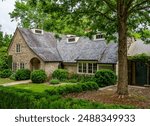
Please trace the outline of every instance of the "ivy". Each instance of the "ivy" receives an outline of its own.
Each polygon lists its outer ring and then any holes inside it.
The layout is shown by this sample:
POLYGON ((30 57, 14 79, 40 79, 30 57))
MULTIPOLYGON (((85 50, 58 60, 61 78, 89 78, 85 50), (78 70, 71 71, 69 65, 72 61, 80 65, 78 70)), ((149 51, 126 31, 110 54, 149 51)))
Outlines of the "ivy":
POLYGON ((140 54, 139 54, 132 56, 128 57, 128 60, 134 61, 145 62, 150 62, 150 55, 148 55, 144 53, 140 54))

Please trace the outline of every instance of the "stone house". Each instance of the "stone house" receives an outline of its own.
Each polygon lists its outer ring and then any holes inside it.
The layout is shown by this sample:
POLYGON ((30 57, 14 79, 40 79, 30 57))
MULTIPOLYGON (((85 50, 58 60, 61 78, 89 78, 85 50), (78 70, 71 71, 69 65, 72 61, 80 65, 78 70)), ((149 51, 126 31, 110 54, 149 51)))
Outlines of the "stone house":
MULTIPOLYGON (((128 72, 129 84, 132 85, 137 85, 141 86, 146 85, 150 85, 150 62, 146 62, 135 60, 137 61, 131 60, 129 60, 128 63, 128 72)), ((140 54, 144 54, 143 53, 149 56, 150 56, 150 44, 143 44, 145 43, 141 40, 137 40, 133 43, 132 43, 128 51, 128 56, 132 57, 133 56, 140 54)))
POLYGON ((116 43, 114 43, 106 44, 105 40, 102 36, 101 34, 96 34, 92 40, 86 37, 79 37, 72 35, 61 35, 61 39, 57 39, 55 34, 50 32, 46 32, 42 30, 36 29, 31 29, 17 28, 15 32, 11 43, 8 49, 8 54, 12 59, 12 70, 15 71, 18 69, 26 68, 31 70, 41 69, 45 70, 48 76, 51 76, 52 72, 58 68, 62 68, 67 69, 70 73, 87 74, 91 74, 95 73, 98 69, 111 69, 115 71, 116 67, 117 59, 117 53, 118 47, 116 43))

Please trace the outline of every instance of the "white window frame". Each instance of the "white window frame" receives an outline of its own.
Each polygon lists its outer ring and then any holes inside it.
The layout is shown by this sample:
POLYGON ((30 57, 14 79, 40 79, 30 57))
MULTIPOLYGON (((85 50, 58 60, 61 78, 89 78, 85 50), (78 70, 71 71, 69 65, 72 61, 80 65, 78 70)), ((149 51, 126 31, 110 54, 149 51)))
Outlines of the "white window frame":
POLYGON ((96 70, 97 72, 98 68, 98 64, 95 62, 78 62, 77 65, 77 72, 78 74, 94 74, 94 68, 93 70, 94 66, 93 64, 96 64, 97 65, 96 70), (92 64, 92 72, 90 73, 89 72, 89 63, 92 64), (86 64, 86 72, 83 72, 83 68, 83 64, 86 64), (79 72, 79 64, 82 64, 82 71, 81 69, 82 72, 79 72))
POLYGON ((76 43, 79 39, 81 37, 78 37, 74 35, 67 35, 67 43, 76 43), (70 39, 74 39, 74 41, 69 41, 70 39))
POLYGON ((20 44, 16 44, 16 53, 20 53, 21 51, 21 45, 20 44))
POLYGON ((24 69, 25 67, 25 65, 22 61, 20 64, 20 69, 24 69))
POLYGON ((101 37, 103 38, 97 38, 98 35, 104 36, 102 35, 104 34, 99 33, 101 34, 99 34, 94 35, 94 40, 105 40, 105 38, 101 37))

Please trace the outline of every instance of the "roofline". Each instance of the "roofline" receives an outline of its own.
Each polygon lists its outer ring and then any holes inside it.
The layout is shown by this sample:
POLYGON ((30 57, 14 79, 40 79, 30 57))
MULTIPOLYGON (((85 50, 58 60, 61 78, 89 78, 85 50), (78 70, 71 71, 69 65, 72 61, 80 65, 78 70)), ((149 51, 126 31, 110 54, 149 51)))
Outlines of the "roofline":
POLYGON ((8 53, 13 42, 17 32, 17 29, 19 32, 18 26, 15 31, 12 39, 10 43, 9 44, 7 51, 8 53))
POLYGON ((91 59, 93 60, 89 59, 74 59, 77 61, 99 61, 97 60, 91 59))
MULTIPOLYGON (((26 41, 23 35, 22 34, 22 33, 18 27, 17 28, 21 35, 23 39, 31 51, 40 59, 44 62, 46 61, 41 58, 41 57, 36 54, 34 50, 32 50, 26 41)), ((30 30, 29 28, 28 30, 30 30)))

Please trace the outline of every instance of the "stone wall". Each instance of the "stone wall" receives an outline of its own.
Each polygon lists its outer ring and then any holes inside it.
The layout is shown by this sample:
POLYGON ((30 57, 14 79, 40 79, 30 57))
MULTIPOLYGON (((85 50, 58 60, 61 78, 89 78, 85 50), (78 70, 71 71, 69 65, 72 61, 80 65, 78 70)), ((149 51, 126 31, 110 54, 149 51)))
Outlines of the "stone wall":
POLYGON ((52 73, 57 69, 58 69, 59 63, 57 62, 47 62, 49 63, 45 63, 45 69, 44 69, 49 79, 50 78, 52 77, 52 73))
POLYGON ((12 59, 13 63, 17 63, 17 67, 19 70, 19 65, 20 63, 24 63, 25 67, 25 68, 29 69, 31 68, 30 64, 31 66, 30 62, 32 58, 38 58, 40 61, 40 69, 44 69, 44 62, 39 58, 38 57, 28 46, 22 36, 18 30, 15 32, 15 34, 13 40, 11 43, 11 44, 8 51, 8 55, 12 55, 12 59), (16 52, 16 44, 20 44, 20 48, 21 50, 20 52, 16 52))
POLYGON ((67 69, 70 74, 76 74, 77 72, 77 64, 76 63, 72 64, 67 63, 69 64, 64 64, 64 69, 67 69))

